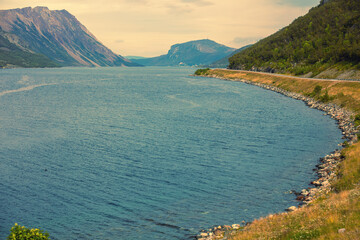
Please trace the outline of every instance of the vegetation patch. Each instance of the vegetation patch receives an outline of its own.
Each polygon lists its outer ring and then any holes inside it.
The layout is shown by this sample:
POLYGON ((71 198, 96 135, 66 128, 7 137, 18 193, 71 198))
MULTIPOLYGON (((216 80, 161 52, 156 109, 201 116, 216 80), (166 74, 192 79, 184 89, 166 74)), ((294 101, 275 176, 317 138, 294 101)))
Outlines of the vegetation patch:
POLYGON ((48 233, 43 231, 43 230, 31 228, 28 228, 24 226, 21 226, 16 223, 15 224, 12 228, 11 227, 10 234, 7 238, 7 240, 50 240, 49 235, 48 233))
POLYGON ((198 69, 195 71, 195 75, 202 76, 202 75, 206 75, 210 69, 211 68, 206 68, 204 69, 198 69))
MULTIPOLYGON (((296 75, 300 75, 309 74, 311 78, 322 73, 321 78, 334 78, 341 75, 350 70, 359 70, 360 54, 360 5, 358 0, 332 0, 311 9, 308 14, 295 20, 291 25, 260 41, 249 48, 233 56, 229 60, 230 64, 228 68, 235 69, 252 70, 270 72, 288 73, 296 75)), ((356 78, 354 75, 345 76, 351 78, 356 78)))

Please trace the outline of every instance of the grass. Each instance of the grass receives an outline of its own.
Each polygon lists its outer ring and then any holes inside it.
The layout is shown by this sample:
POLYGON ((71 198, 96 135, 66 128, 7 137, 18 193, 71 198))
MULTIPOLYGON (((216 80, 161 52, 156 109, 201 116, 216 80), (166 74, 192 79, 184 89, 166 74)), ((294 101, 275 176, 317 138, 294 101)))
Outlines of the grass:
MULTIPOLYGON (((307 206, 299 209, 295 212, 274 214, 267 217, 254 220, 250 225, 246 226, 228 239, 234 240, 245 239, 339 239, 360 239, 360 142, 358 142, 342 151, 345 160, 341 162, 337 173, 338 179, 332 183, 332 192, 307 206), (342 233, 338 233, 341 228, 347 229, 342 233)), ((235 81, 239 79, 243 79, 279 87, 294 92, 300 93, 306 95, 312 95, 320 100, 327 92, 328 96, 327 102, 335 103, 354 112, 360 120, 360 86, 360 82, 326 81, 300 79, 286 76, 277 76, 251 72, 227 70, 219 70, 207 70, 203 75, 220 77, 235 81)), ((358 118, 354 116, 355 121, 358 118)))

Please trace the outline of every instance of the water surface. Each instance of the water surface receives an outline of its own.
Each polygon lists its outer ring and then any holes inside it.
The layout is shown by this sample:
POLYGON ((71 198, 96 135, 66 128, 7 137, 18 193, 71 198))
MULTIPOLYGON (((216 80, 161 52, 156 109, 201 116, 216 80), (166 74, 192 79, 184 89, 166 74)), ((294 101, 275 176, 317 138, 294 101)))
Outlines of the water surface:
POLYGON ((342 139, 334 121, 316 110, 307 108, 303 103, 270 91, 242 83, 188 76, 196 69, 186 68, 64 68, 60 69, 18 69, 0 70, 0 238, 4 240, 14 222, 31 227, 39 227, 48 231, 53 239, 187 239, 202 229, 218 224, 229 224, 247 221, 271 213, 279 212, 296 203, 289 190, 302 190, 315 177, 313 170, 319 158, 334 150, 342 139))

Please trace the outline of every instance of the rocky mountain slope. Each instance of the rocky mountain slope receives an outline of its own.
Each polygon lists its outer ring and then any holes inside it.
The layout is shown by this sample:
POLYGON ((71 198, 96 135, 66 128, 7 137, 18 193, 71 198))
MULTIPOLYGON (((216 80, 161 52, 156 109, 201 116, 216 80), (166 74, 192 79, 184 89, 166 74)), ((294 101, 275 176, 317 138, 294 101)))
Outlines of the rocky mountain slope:
POLYGON ((306 15, 295 20, 293 23, 274 34, 260 41, 251 47, 230 58, 230 69, 236 69, 277 72, 315 77, 332 78, 353 78, 360 72, 360 5, 358 0, 322 0, 319 6, 312 8, 306 15))
POLYGON ((51 11, 46 7, 38 7, 32 8, 29 7, 21 9, 0 10, 0 29, 7 34, 1 34, 5 38, 11 43, 23 49, 46 56, 61 66, 130 66, 137 65, 130 61, 114 53, 106 47, 78 21, 75 17, 65 10, 57 11, 51 11))
POLYGON ((7 38, 8 37, 16 38, 16 36, 11 36, 3 32, 0 32, 0 68, 23 67, 57 67, 58 65, 47 57, 41 54, 37 54, 27 49, 18 46, 10 42, 7 38))
POLYGON ((179 66, 207 65, 212 63, 215 61, 225 57, 232 53, 236 49, 228 47, 224 45, 219 44, 211 40, 205 39, 203 40, 191 41, 189 42, 178 44, 173 45, 166 55, 151 58, 132 60, 138 63, 147 66, 179 66))

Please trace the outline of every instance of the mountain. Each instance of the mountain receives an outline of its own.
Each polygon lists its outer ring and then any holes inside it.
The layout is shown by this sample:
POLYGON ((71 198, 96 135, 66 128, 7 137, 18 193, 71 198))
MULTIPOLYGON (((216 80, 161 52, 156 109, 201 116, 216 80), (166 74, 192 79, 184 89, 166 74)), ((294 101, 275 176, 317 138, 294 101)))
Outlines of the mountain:
POLYGON ((238 53, 239 53, 244 50, 252 46, 252 44, 250 44, 236 50, 229 55, 225 57, 210 64, 209 67, 214 68, 227 68, 229 65, 229 58, 238 53))
POLYGON ((272 35, 260 41, 249 48, 231 57, 229 67, 232 69, 238 69, 264 71, 295 74, 296 75, 305 75, 310 77, 337 78, 353 78, 360 70, 360 7, 359 0, 322 0, 320 5, 311 9, 308 14, 295 20, 293 23, 272 35))
POLYGON ((132 60, 138 63, 147 66, 177 66, 181 65, 185 66, 202 65, 207 65, 228 55, 234 51, 235 49, 217 43, 211 40, 206 39, 202 40, 192 41, 186 43, 176 44, 172 46, 166 55, 151 58, 132 60))
POLYGON ((114 53, 97 40, 95 36, 88 31, 85 26, 80 23, 75 17, 65 10, 57 11, 51 11, 46 7, 36 7, 34 8, 29 7, 21 9, 0 10, 0 28, 4 34, 1 35, 11 43, 22 49, 44 55, 59 65, 64 66, 129 66, 138 65, 114 53))
MULTIPOLYGON (((3 32, 0 32, 0 68, 23 67, 57 67, 58 65, 50 59, 44 55, 35 53, 27 49, 22 48, 12 43, 5 37, 7 34, 3 32)), ((15 35, 11 37, 16 38, 15 35)))

